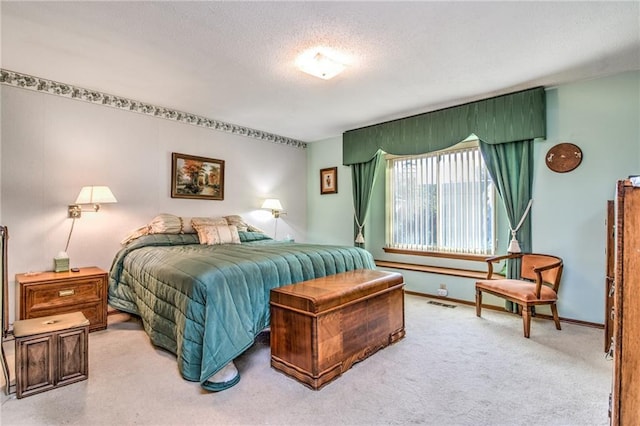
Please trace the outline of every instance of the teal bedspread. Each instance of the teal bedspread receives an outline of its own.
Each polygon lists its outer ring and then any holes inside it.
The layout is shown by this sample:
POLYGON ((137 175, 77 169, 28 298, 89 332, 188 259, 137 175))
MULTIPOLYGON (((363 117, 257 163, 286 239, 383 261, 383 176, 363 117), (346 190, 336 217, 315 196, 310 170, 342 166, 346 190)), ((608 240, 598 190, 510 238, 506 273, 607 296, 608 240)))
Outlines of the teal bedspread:
POLYGON ((305 244, 267 240, 221 245, 200 245, 196 234, 173 235, 157 234, 141 237, 119 251, 114 259, 109 276, 109 304, 117 309, 139 315, 153 344, 171 351, 177 356, 179 370, 185 379, 200 382, 206 389, 208 379, 252 345, 256 337, 270 322, 269 293, 272 288, 355 269, 375 269, 375 264, 370 253, 360 248, 305 244))

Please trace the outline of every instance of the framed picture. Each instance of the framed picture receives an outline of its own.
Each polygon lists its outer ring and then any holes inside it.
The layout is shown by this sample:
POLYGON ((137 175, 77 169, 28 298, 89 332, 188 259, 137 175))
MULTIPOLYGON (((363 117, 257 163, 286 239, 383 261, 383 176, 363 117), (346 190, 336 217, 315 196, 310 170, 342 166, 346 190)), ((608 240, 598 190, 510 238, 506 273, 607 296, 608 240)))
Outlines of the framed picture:
POLYGON ((330 168, 320 169, 320 195, 338 193, 337 167, 330 168))
POLYGON ((172 153, 172 165, 171 198, 184 198, 210 200, 224 200, 224 161, 220 160, 177 153, 172 153))

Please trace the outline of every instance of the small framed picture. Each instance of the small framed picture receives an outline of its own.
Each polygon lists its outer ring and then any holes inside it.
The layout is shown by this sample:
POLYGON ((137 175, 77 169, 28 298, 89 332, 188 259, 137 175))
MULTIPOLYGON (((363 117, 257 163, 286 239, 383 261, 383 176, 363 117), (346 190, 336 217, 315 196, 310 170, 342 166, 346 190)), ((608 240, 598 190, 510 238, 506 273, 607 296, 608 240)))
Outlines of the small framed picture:
POLYGON ((338 193, 338 186, 337 167, 330 168, 320 169, 320 195, 338 193))
POLYGON ((221 160, 176 153, 172 153, 172 169, 171 198, 184 198, 210 200, 224 200, 224 166, 225 162, 221 160))

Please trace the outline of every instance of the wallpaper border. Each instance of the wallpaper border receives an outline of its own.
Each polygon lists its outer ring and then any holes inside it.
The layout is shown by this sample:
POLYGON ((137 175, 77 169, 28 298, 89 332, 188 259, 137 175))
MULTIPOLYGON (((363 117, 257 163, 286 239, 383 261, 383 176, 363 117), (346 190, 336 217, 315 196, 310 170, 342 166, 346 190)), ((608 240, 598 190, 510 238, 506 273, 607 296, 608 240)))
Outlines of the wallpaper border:
POLYGON ((179 122, 265 141, 303 149, 307 147, 306 143, 298 140, 213 119, 163 107, 157 106, 134 100, 101 92, 28 75, 0 68, 0 83, 6 85, 50 94, 87 102, 94 104, 99 104, 115 108, 179 122))

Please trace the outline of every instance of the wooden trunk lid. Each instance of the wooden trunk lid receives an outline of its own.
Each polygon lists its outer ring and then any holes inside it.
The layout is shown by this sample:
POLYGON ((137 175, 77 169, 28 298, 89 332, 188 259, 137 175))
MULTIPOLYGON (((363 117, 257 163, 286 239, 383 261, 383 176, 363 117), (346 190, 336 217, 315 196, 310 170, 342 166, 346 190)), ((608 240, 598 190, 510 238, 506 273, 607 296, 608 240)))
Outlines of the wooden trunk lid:
POLYGON ((318 314, 354 302, 397 286, 403 286, 403 276, 399 273, 375 270, 359 269, 302 282, 277 288, 271 290, 271 303, 280 305, 312 314, 318 314))

